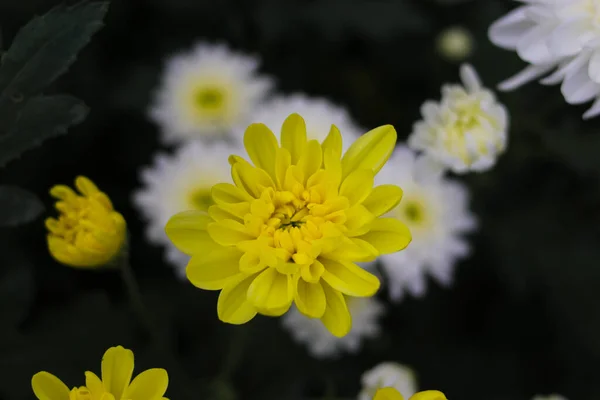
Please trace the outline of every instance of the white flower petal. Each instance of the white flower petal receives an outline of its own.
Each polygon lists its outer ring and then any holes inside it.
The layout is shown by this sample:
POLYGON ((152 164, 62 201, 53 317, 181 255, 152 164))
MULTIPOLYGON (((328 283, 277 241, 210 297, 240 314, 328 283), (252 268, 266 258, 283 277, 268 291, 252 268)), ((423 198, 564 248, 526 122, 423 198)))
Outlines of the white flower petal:
POLYGON ((554 68, 557 64, 549 64, 545 65, 531 65, 527 67, 512 77, 502 82, 498 86, 499 90, 504 91, 511 91, 531 81, 536 79, 545 74, 554 68))
POLYGON ((159 154, 155 157, 154 164, 143 168, 140 172, 142 187, 133 193, 132 198, 133 202, 141 216, 147 223, 146 235, 152 244, 165 246, 165 260, 175 267, 179 277, 185 279, 185 270, 189 257, 175 248, 165 234, 164 228, 170 217, 180 212, 193 209, 192 195, 199 190, 207 190, 207 195, 214 184, 224 182, 231 182, 231 171, 228 159, 230 154, 246 155, 245 149, 239 144, 230 144, 217 142, 210 144, 196 141, 187 143, 178 149, 173 155, 159 154))
POLYGON ((516 50, 519 40, 531 29, 536 25, 532 22, 526 14, 527 6, 522 6, 512 11, 492 24, 489 29, 488 34, 490 41, 499 47, 511 50, 516 50))
POLYGON ((346 336, 339 338, 334 336, 327 330, 319 319, 309 318, 301 314, 294 305, 282 318, 282 324, 290 333, 296 341, 304 343, 311 355, 317 358, 337 358, 345 352, 354 353, 360 350, 360 345, 364 339, 376 338, 380 335, 379 318, 386 312, 384 307, 375 297, 359 298, 347 298, 346 299, 352 318, 352 328, 346 336))

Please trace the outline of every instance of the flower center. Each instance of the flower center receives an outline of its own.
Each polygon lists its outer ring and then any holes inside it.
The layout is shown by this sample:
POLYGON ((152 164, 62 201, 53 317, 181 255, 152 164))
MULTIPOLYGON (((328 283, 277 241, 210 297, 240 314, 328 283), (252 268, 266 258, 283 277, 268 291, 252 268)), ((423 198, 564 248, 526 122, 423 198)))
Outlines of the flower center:
POLYGON ((198 90, 195 94, 195 100, 196 104, 200 109, 213 111, 222 108, 226 97, 224 92, 221 88, 215 87, 205 87, 198 90))
POLYGON ((425 225, 427 218, 427 213, 426 208, 422 201, 414 199, 407 199, 402 202, 398 211, 399 218, 409 225, 414 226, 425 225))
POLYGON ((211 188, 201 187, 203 188, 198 188, 190 192, 188 199, 188 204, 194 209, 202 211, 207 211, 209 207, 214 204, 211 194, 211 188))
POLYGON ((323 249, 330 245, 331 241, 343 234, 347 228, 343 226, 346 219, 345 213, 349 206, 348 199, 330 190, 323 183, 313 185, 299 181, 289 182, 283 190, 277 190, 271 187, 264 189, 259 198, 250 202, 250 213, 245 217, 246 226, 256 233, 257 240, 252 242, 245 251, 256 254, 251 264, 269 265, 285 275, 300 273, 307 282, 318 282, 325 268, 317 259, 323 249))
POLYGON ((91 400, 92 396, 90 392, 85 386, 81 386, 81 387, 72 389, 69 396, 69 400, 91 400))

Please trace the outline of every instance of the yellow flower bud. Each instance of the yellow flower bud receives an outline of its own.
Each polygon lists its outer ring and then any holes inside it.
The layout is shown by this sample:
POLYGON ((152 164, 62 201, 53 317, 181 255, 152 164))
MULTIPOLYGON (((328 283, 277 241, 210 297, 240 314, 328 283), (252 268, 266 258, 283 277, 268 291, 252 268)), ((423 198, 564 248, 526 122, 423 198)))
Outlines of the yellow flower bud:
POLYGON ((75 185, 79 193, 64 185, 56 185, 50 191, 51 196, 59 200, 54 204, 59 213, 59 218, 49 218, 44 222, 48 230, 47 241, 50 254, 60 263, 73 267, 92 268, 104 266, 114 260, 120 253, 126 242, 126 223, 122 215, 114 210, 109 197, 98 189, 94 183, 85 177, 80 176, 75 179, 75 185))

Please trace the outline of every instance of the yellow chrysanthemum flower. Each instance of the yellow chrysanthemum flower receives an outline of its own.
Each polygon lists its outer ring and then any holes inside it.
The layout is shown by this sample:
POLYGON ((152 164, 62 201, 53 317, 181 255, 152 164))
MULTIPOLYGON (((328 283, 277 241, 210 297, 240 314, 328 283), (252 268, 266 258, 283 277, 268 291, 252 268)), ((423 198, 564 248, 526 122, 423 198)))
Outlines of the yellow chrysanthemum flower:
MULTIPOLYGON (((391 387, 386 387, 377 390, 372 400, 404 400, 404 398, 400 392, 396 389, 391 387)), ((447 400, 445 395, 442 392, 433 390, 424 391, 418 392, 411 396, 408 400, 447 400)))
POLYGON ((56 260, 63 264, 75 267, 99 267, 105 265, 114 259, 119 254, 126 242, 126 223, 122 215, 114 210, 111 201, 107 195, 99 190, 94 183, 85 177, 80 176, 74 181, 79 194, 66 185, 56 185, 50 190, 50 194, 59 200, 55 205, 60 214, 58 219, 49 218, 44 222, 48 230, 47 240, 50 253, 56 260))
POLYGON ((325 141, 307 140, 305 122, 298 114, 292 114, 283 122, 280 146, 275 136, 264 124, 251 124, 245 132, 244 143, 253 164, 236 155, 229 156, 234 184, 221 183, 213 186, 211 193, 214 203, 207 212, 189 211, 174 215, 167 224, 165 233, 180 250, 192 256, 186 270, 188 279, 197 287, 208 290, 221 290, 217 307, 219 318, 226 323, 245 324, 258 313, 270 316, 280 316, 288 310, 294 301, 303 315, 320 319, 333 334, 341 337, 348 333, 352 324, 344 296, 366 297, 374 295, 380 286, 378 278, 359 267, 356 262, 372 261, 379 255, 398 251, 406 247, 411 240, 410 231, 396 218, 379 218, 400 202, 403 190, 393 185, 384 185, 373 188, 374 177, 391 155, 396 141, 396 131, 389 125, 379 127, 360 137, 342 157, 342 140, 339 130, 333 125, 325 141))
POLYGON ((85 372, 86 385, 69 390, 67 386, 57 377, 45 371, 39 372, 32 377, 32 386, 35 396, 40 400, 168 400, 164 396, 168 386, 168 374, 164 369, 156 368, 147 370, 138 375, 131 382, 134 366, 134 356, 132 351, 120 346, 108 348, 102 359, 101 370, 102 380, 91 371, 85 372))

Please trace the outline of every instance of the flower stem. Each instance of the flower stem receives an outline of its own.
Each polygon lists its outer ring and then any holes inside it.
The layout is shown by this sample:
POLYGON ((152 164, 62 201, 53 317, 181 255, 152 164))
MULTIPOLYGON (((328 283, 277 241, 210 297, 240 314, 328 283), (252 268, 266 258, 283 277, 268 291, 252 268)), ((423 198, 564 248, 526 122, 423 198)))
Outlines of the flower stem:
POLYGON ((179 389, 181 393, 191 395, 194 393, 189 393, 189 388, 193 387, 191 380, 171 350, 171 346, 167 339, 156 325, 151 314, 146 307, 144 303, 140 288, 131 268, 126 252, 121 257, 119 264, 122 279, 126 287, 130 302, 137 316, 150 338, 153 346, 157 353, 161 355, 168 366, 166 369, 179 379, 183 387, 179 389))
POLYGON ((143 325, 145 329, 155 343, 162 341, 158 330, 154 326, 151 316, 145 306, 142 297, 140 289, 129 262, 128 262, 127 257, 123 257, 123 260, 120 265, 121 275, 126 287, 130 302, 136 313, 140 321, 143 325))
POLYGON ((229 342, 229 348, 226 356, 221 368, 218 379, 224 381, 226 381, 230 379, 242 357, 247 336, 248 327, 236 327, 235 332, 230 336, 232 336, 229 342))

